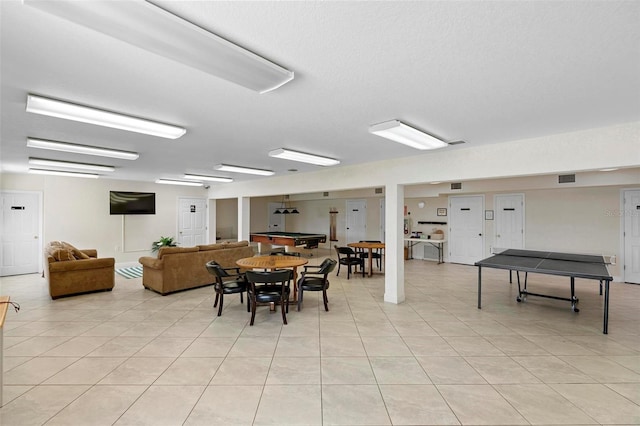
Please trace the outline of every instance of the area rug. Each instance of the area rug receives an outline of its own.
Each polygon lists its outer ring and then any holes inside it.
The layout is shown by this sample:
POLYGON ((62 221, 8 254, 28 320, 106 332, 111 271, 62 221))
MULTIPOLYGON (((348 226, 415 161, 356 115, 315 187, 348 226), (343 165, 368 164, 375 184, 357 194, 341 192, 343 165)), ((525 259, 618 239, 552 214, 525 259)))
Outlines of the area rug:
POLYGON ((143 271, 143 270, 142 266, 133 266, 135 267, 122 268, 116 269, 115 272, 119 275, 123 276, 125 278, 129 279, 142 277, 143 271))

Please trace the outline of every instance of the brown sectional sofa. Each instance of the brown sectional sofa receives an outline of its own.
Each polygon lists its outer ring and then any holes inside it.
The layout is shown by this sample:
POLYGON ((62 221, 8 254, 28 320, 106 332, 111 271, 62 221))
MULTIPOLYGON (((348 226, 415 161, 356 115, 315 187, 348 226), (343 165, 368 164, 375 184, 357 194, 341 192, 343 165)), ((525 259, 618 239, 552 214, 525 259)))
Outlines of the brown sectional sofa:
POLYGON ((164 247, 159 250, 157 257, 141 257, 139 261, 143 266, 143 274, 142 283, 145 288, 153 290, 163 295, 174 292, 213 284, 216 278, 207 271, 205 264, 213 259, 224 267, 236 267, 235 262, 239 259, 254 256, 254 250, 246 240, 241 242, 204 245, 193 247, 164 247))
POLYGON ((115 258, 97 258, 97 251, 92 249, 79 250, 67 243, 59 241, 52 241, 44 249, 45 259, 44 275, 48 284, 50 295, 54 300, 60 297, 100 291, 112 291, 115 282, 114 267, 115 258))

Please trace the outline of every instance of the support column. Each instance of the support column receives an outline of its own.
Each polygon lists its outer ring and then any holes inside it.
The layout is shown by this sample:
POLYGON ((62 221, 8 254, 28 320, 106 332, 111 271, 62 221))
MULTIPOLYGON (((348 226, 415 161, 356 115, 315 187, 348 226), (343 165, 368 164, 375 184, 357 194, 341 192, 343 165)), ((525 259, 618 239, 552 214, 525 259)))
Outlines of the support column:
POLYGON ((405 298, 404 283, 404 234, 403 230, 404 210, 404 185, 391 184, 385 186, 385 288, 384 301, 397 304, 404 302, 405 298))
POLYGON ((238 200, 238 240, 240 241, 245 240, 250 241, 250 197, 239 197, 238 200))
POLYGON ((208 244, 217 243, 217 199, 207 199, 208 207, 208 244))

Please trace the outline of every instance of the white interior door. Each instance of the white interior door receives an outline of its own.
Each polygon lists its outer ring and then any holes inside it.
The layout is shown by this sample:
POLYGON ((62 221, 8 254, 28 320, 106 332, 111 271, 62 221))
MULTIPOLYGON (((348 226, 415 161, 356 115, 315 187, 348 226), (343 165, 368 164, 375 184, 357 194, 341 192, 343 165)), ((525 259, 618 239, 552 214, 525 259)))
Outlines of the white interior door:
POLYGON ((449 253, 449 261, 453 263, 471 264, 472 265, 483 258, 484 236, 483 238, 484 226, 484 196, 460 196, 460 197, 449 197, 449 237, 448 241, 449 253))
POLYGON ((495 213, 494 217, 495 223, 495 231, 494 246, 498 248, 515 248, 519 249, 524 248, 524 194, 506 194, 504 195, 496 195, 495 200, 495 213))
POLYGON ((630 283, 640 284, 640 190, 624 191, 623 202, 624 240, 624 252, 623 267, 624 281, 630 283))
POLYGON ((281 203, 268 203, 268 232, 285 232, 285 214, 275 214, 276 209, 282 208, 283 204, 281 203))
POLYGON ((41 271, 41 261, 43 257, 41 238, 41 194, 33 192, 6 191, 0 193, 0 199, 2 204, 0 222, 1 226, 0 249, 0 276, 4 276, 34 273, 41 271))
POLYGON ((179 219, 178 230, 179 234, 178 241, 182 247, 193 247, 193 246, 207 243, 207 209, 207 203, 206 199, 194 198, 179 198, 179 219))
POLYGON ((346 200, 346 243, 362 241, 366 239, 366 200, 346 200))

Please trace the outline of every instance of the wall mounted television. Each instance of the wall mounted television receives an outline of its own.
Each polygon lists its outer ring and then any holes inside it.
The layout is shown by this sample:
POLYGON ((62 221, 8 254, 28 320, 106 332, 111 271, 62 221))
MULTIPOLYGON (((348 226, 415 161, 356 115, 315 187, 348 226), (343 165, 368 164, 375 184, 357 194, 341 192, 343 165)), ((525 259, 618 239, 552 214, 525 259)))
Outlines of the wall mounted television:
POLYGON ((156 209, 155 202, 155 193, 137 192, 114 191, 110 191, 110 215, 142 215, 144 214, 151 215, 155 214, 156 209))

